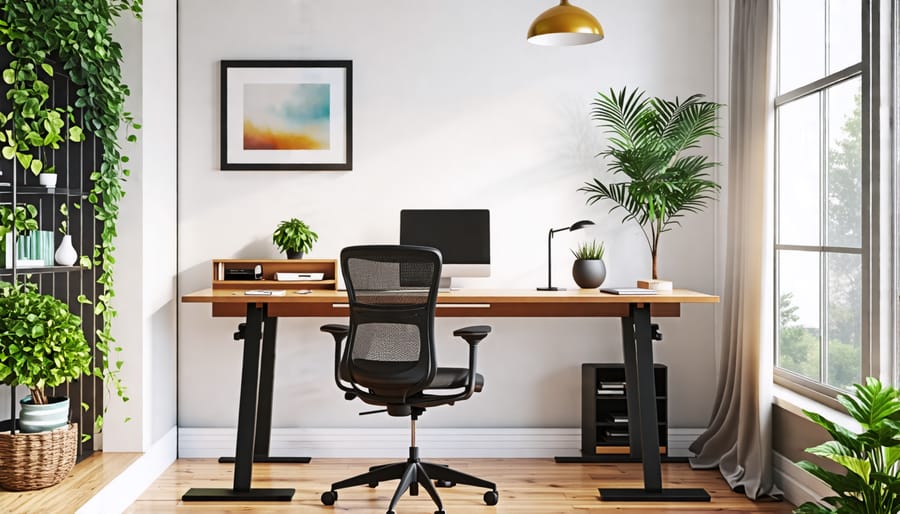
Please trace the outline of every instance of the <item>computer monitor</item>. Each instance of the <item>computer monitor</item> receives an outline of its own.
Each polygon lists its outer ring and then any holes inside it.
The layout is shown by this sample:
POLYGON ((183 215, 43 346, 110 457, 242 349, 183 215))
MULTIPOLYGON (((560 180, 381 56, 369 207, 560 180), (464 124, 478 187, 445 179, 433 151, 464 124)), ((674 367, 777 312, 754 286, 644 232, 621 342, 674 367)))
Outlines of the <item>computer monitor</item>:
POLYGON ((400 214, 400 244, 427 246, 436 248, 441 251, 443 263, 441 277, 441 288, 450 288, 451 277, 490 277, 490 212, 486 209, 403 209, 400 214))

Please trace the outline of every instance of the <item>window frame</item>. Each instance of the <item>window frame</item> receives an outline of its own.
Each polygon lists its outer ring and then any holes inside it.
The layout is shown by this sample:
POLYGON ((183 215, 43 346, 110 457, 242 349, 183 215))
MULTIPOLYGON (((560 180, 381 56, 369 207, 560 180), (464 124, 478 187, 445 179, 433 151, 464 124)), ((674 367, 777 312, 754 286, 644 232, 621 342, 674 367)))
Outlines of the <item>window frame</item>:
MULTIPOLYGON (((881 365, 879 346, 879 310, 873 308, 881 279, 878 263, 881 224, 879 215, 881 203, 877 194, 879 182, 878 156, 880 136, 880 122, 877 109, 873 109, 873 98, 878 98, 880 51, 879 23, 882 0, 861 0, 861 61, 791 90, 777 95, 772 103, 776 120, 779 108, 794 101, 824 92, 829 88, 857 77, 861 78, 861 160, 860 181, 861 191, 860 248, 826 245, 826 238, 820 237, 820 245, 779 244, 779 140, 778 123, 775 122, 773 162, 774 175, 773 280, 773 366, 775 383, 828 405, 841 408, 834 396, 843 391, 824 382, 827 378, 827 309, 824 301, 827 289, 826 257, 830 254, 861 254, 860 343, 860 376, 880 375, 881 365), (816 381, 778 366, 779 348, 779 273, 778 250, 796 250, 814 252, 818 255, 820 266, 819 318, 821 327, 819 339, 820 349, 819 367, 822 381, 816 381)), ((819 205, 824 207, 827 202, 827 194, 828 114, 826 95, 822 94, 819 102, 820 176, 819 205)), ((773 52, 775 74, 779 74, 780 27, 776 21, 775 27, 776 46, 773 52)), ((822 0, 825 5, 825 22, 827 27, 830 13, 827 0, 822 0)), ((776 2, 776 19, 779 14, 783 0, 776 2)), ((821 237, 827 232, 827 223, 819 228, 821 237)), ((826 30, 824 45, 829 45, 829 34, 826 30)))

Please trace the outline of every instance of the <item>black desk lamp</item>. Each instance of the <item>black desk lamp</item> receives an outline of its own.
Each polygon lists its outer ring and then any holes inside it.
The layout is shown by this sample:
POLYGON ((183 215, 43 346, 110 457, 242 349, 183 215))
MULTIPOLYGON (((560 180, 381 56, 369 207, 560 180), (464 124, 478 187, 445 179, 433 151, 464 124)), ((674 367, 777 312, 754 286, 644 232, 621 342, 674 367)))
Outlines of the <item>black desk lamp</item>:
POLYGON ((551 286, 551 242, 555 233, 563 231, 573 231, 581 229, 587 226, 595 225, 593 221, 587 220, 581 220, 572 224, 571 226, 558 229, 553 229, 551 228, 548 234, 548 283, 547 287, 538 287, 537 290, 542 291, 554 291, 565 290, 565 288, 559 288, 551 286))

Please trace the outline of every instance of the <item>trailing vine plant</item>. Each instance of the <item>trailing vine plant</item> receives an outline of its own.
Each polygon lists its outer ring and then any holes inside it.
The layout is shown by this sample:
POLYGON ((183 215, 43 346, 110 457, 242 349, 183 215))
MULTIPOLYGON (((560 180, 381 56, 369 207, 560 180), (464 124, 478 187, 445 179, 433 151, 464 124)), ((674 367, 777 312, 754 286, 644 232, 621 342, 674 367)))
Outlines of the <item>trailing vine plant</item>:
MULTIPOLYGON (((122 47, 112 37, 111 31, 117 18, 129 13, 140 19, 143 0, 14 0, 0 4, 0 44, 11 57, 11 64, 1 72, 7 88, 6 96, 13 108, 0 117, 0 152, 5 159, 15 160, 35 174, 45 170, 48 149, 53 150, 64 140, 78 142, 83 139, 82 129, 95 137, 103 152, 99 168, 91 173, 92 188, 86 196, 94 208, 95 218, 103 224, 100 238, 91 255, 81 256, 81 266, 99 268, 97 280, 102 289, 93 303, 94 313, 102 318, 102 325, 97 331, 96 347, 101 356, 101 363, 94 363, 93 375, 100 376, 122 401, 129 400, 119 374, 123 361, 112 361, 112 352, 121 352, 111 334, 111 324, 116 315, 111 303, 114 296, 113 279, 115 240, 120 201, 124 195, 123 182, 130 172, 119 142, 119 131, 140 128, 123 104, 130 91, 121 76, 122 47), (54 73, 64 73, 76 87, 74 105, 55 108, 48 105, 48 83, 54 73), (80 109, 82 116, 81 126, 75 125, 75 109, 80 109)), ((102 415, 97 415, 96 426, 102 426, 102 415)), ((126 140, 133 143, 137 137, 130 133, 126 140)), ((81 295, 79 301, 86 303, 87 299, 81 295)))

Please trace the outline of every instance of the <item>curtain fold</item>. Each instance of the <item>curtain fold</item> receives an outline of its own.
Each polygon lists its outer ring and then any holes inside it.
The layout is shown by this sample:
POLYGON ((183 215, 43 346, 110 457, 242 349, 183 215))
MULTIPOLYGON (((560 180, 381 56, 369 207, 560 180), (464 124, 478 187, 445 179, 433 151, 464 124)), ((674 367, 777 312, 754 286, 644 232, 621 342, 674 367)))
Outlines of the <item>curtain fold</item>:
POLYGON ((689 448, 697 455, 690 460, 694 468, 718 468, 733 490, 742 490, 751 499, 782 496, 773 480, 771 435, 773 361, 772 252, 773 145, 774 141, 772 92, 774 67, 771 59, 773 35, 774 0, 735 0, 732 23, 729 115, 728 216, 722 334, 723 344, 714 409, 708 428, 689 448))

